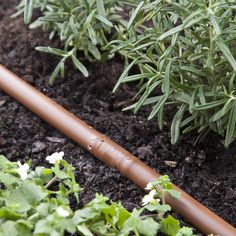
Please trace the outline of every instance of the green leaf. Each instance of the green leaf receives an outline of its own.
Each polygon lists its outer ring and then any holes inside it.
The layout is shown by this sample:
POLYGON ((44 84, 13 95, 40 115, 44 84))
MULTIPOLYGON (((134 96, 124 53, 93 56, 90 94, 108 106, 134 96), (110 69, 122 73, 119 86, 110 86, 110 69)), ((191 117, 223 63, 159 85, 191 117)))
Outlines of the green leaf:
POLYGON ((82 29, 82 33, 85 32, 91 23, 93 18, 96 11, 95 8, 88 16, 84 24, 82 29))
POLYGON ((230 93, 234 90, 234 82, 236 73, 234 72, 233 72, 230 78, 229 83, 228 89, 230 93))
POLYGON ((165 213, 171 210, 171 207, 170 206, 165 204, 166 205, 156 204, 158 205, 151 204, 149 204, 145 206, 145 210, 146 208, 147 210, 152 212, 155 211, 158 213, 165 213))
POLYGON ((112 22, 107 19, 104 17, 100 15, 96 15, 98 16, 95 16, 99 21, 110 27, 114 27, 113 26, 112 22))
POLYGON ((200 11, 195 13, 194 13, 186 19, 183 23, 183 24, 180 25, 173 28, 162 34, 159 38, 160 42, 161 41, 166 38, 182 31, 182 30, 190 27, 204 19, 206 16, 201 14, 204 12, 200 11), (196 19, 195 16, 198 15, 198 16, 196 19))
POLYGON ((185 103, 189 103, 189 102, 191 98, 189 94, 181 92, 177 92, 174 94, 174 98, 178 101, 185 103))
POLYGON ((71 54, 73 55, 71 55, 73 63, 80 72, 86 77, 90 76, 89 75, 89 74, 85 66, 77 59, 75 55, 71 54))
POLYGON ((162 92, 166 94, 165 95, 169 93, 170 85, 171 70, 171 66, 172 62, 171 60, 167 65, 165 73, 165 78, 163 84, 162 92))
POLYGON ((181 194, 181 193, 175 190, 171 189, 167 189, 166 192, 167 192, 173 197, 177 199, 180 198, 181 194))
POLYGON ((152 218, 148 218, 142 221, 138 224, 138 231, 139 231, 141 235, 150 236, 156 236, 159 228, 160 228, 160 226, 158 222, 157 222, 152 218))
POLYGON ((20 213, 27 211, 33 206, 36 206, 36 204, 46 197, 46 193, 43 191, 41 187, 32 182, 24 182, 22 186, 20 186, 11 193, 9 199, 6 199, 6 203, 7 207, 11 207, 13 205, 18 204, 18 209, 16 210, 20 213))
POLYGON ((59 22, 59 23, 61 22, 62 23, 68 20, 68 14, 64 14, 64 17, 62 12, 61 14, 55 13, 49 13, 45 16, 39 17, 38 20, 42 22, 59 22))
POLYGON ((204 73, 199 69, 192 66, 181 66, 180 69, 185 71, 193 73, 197 75, 204 76, 205 78, 205 73, 204 73))
POLYGON ((5 156, 1 155, 0 156, 0 170, 6 170, 10 168, 16 167, 16 163, 10 162, 5 156))
POLYGON ((91 208, 83 208, 85 209, 77 210, 74 214, 74 215, 72 219, 74 223, 74 224, 78 225, 91 219, 95 218, 100 215, 100 212, 98 212, 91 208))
POLYGON ((235 59, 231 53, 230 49, 228 47, 221 37, 218 37, 216 41, 217 44, 223 54, 228 61, 231 65, 234 71, 236 72, 236 63, 235 59))
POLYGON ((94 235, 89 229, 86 225, 87 224, 80 224, 82 225, 77 225, 77 228, 80 233, 82 233, 82 235, 87 236, 94 236, 94 235))
POLYGON ((53 85, 55 81, 55 80, 58 75, 60 71, 60 70, 64 69, 62 68, 64 65, 64 63, 65 59, 63 58, 58 64, 54 70, 50 78, 49 83, 51 85, 53 85))
MULTIPOLYGON (((137 113, 141 106, 143 105, 147 98, 150 94, 162 81, 156 81, 156 82, 152 84, 149 88, 146 88, 146 90, 143 94, 139 100, 136 104, 135 108, 134 109, 134 113, 137 113)), ((155 77, 152 78, 155 79, 155 77)), ((152 79, 151 77, 150 81, 152 79)))
POLYGON ((150 76, 152 75, 147 73, 146 73, 144 74, 137 74, 124 77, 121 81, 120 79, 120 83, 126 83, 135 81, 140 80, 141 80, 150 76))
POLYGON ((90 42, 88 42, 88 49, 91 54, 98 60, 101 60, 101 56, 100 52, 97 47, 90 42))
POLYGON ((89 36, 91 40, 93 45, 97 45, 98 41, 97 43, 96 34, 96 33, 91 25, 90 27, 89 25, 88 30, 89 36))
MULTIPOLYGON (((140 215, 143 210, 138 210, 134 209, 131 215, 124 223, 121 231, 121 235, 130 235, 131 232, 137 232, 141 234, 141 235, 150 236, 155 236, 157 232, 157 231, 160 227, 158 223, 151 218, 148 218, 144 220, 141 220, 140 215)), ((138 234, 136 233, 136 235, 140 235, 138 234)))
POLYGON ((48 203, 41 203, 41 204, 37 206, 36 211, 37 209, 37 214, 38 212, 41 216, 45 217, 49 214, 49 210, 50 204, 48 203))
POLYGON ((76 16, 72 15, 69 20, 69 27, 70 25, 72 32, 73 30, 74 35, 77 36, 79 35, 79 28, 77 24, 76 23, 75 17, 76 16))
POLYGON ((34 4, 34 0, 25 0, 24 11, 24 22, 25 24, 29 24, 30 23, 33 11, 34 4))
POLYGON ((141 1, 136 8, 130 18, 129 22, 127 26, 127 30, 131 29, 130 28, 133 24, 133 23, 138 15, 144 3, 144 1, 141 1))
POLYGON ((174 219, 173 217, 169 215, 167 218, 163 218, 160 223, 161 225, 161 232, 162 232, 168 235, 169 236, 176 236, 180 228, 180 224, 178 220, 174 219))
POLYGON ((164 104, 159 110, 157 117, 158 121, 158 125, 161 131, 163 129, 164 123, 164 104))
POLYGON ((191 228, 187 227, 184 227, 180 229, 176 235, 177 236, 194 236, 193 231, 191 228))
POLYGON ((58 56, 63 57, 67 55, 67 52, 63 50, 55 48, 48 47, 44 47, 41 46, 34 48, 38 51, 52 54, 58 56))
POLYGON ((52 168, 55 174, 58 178, 63 180, 64 179, 68 179, 69 178, 68 174, 64 172, 65 171, 58 169, 60 168, 54 167, 52 168))
POLYGON ((16 226, 16 223, 12 221, 6 221, 6 222, 0 225, 0 236, 19 236, 18 233, 18 232, 15 226, 16 226))
POLYGON ((109 229, 107 228, 105 224, 106 224, 105 221, 101 220, 99 220, 93 224, 90 228, 91 228, 91 231, 96 232, 96 236, 99 235, 109 235, 109 229))
POLYGON ((186 104, 182 104, 180 108, 176 113, 172 121, 171 128, 171 143, 174 144, 176 143, 179 138, 180 132, 180 127, 182 119, 186 110, 187 106, 186 104))
POLYGON ((113 89, 113 93, 117 90, 120 85, 121 82, 119 81, 122 81, 127 75, 130 70, 133 66, 138 60, 140 58, 137 58, 131 62, 124 70, 115 86, 113 89))
POLYGON ((228 122, 227 127, 225 141, 225 146, 228 147, 233 140, 235 132, 236 120, 236 103, 234 100, 234 104, 232 106, 230 113, 228 122))
POLYGON ((224 105, 222 109, 221 109, 212 116, 209 121, 212 122, 214 122, 220 119, 230 110, 232 106, 232 101, 233 103, 232 99, 228 99, 228 100, 224 105))
POLYGON ((32 225, 27 221, 22 220, 18 220, 15 226, 16 229, 18 233, 18 236, 32 236, 32 231, 33 225, 32 225))
POLYGON ((60 74, 61 78, 65 78, 65 64, 64 59, 61 64, 60 70, 60 74))
MULTIPOLYGON (((33 234, 38 236, 54 235, 58 235, 58 234, 54 228, 54 225, 50 222, 46 219, 48 218, 45 218, 38 220, 35 225, 33 234)), ((51 221, 53 220, 52 218, 51 221)), ((62 222, 57 222, 60 223, 62 222)))
POLYGON ((152 183, 155 187, 156 185, 159 186, 157 185, 161 186, 162 189, 166 191, 166 190, 171 189, 172 189, 172 184, 170 180, 169 176, 165 175, 162 175, 158 178, 156 178, 158 179, 150 183, 152 183))
POLYGON ((218 100, 211 102, 200 105, 199 105, 192 107, 192 110, 198 111, 200 110, 204 110, 211 109, 215 107, 219 106, 225 103, 226 101, 226 99, 221 99, 223 100, 218 100))
POLYGON ((106 221, 113 226, 116 227, 122 228, 124 222, 130 217, 130 213, 119 203, 115 203, 111 202, 113 203, 108 207, 104 207, 106 208, 102 210, 102 212, 105 216, 106 221))
POLYGON ((219 25, 214 15, 212 14, 211 13, 210 19, 213 26, 216 34, 219 35, 221 34, 221 30, 219 25))
MULTIPOLYGON (((63 0, 59 0, 60 3, 66 12, 67 11, 69 10, 69 5, 67 1, 63 0)), ((41 7, 41 11, 44 11, 42 10, 46 7, 47 1, 48 0, 44 0, 44 4, 43 7, 42 5, 43 9, 41 7)))
POLYGON ((104 19, 106 16, 106 12, 103 0, 96 0, 97 10, 100 17, 101 15, 104 19))
POLYGON ((132 49, 132 52, 139 51, 145 49, 145 51, 148 47, 149 46, 153 45, 153 42, 148 42, 143 44, 142 44, 132 49))
POLYGON ((6 173, 5 173, 1 171, 0 174, 0 183, 2 183, 7 187, 16 183, 20 183, 20 182, 19 178, 16 177, 10 174, 6 173))
POLYGON ((23 215, 19 214, 12 210, 6 207, 2 207, 0 210, 0 218, 3 218, 5 220, 10 220, 15 221, 23 217, 23 215))
POLYGON ((70 218, 63 219, 62 217, 60 227, 61 227, 61 231, 63 231, 63 235, 65 235, 66 232, 71 233, 69 234, 74 235, 76 231, 76 226, 70 218))
POLYGON ((168 98, 169 97, 165 95, 161 95, 163 96, 159 97, 159 99, 155 106, 153 107, 152 111, 148 117, 148 120, 152 119, 160 110, 161 108, 162 110, 163 105, 164 105, 168 98))

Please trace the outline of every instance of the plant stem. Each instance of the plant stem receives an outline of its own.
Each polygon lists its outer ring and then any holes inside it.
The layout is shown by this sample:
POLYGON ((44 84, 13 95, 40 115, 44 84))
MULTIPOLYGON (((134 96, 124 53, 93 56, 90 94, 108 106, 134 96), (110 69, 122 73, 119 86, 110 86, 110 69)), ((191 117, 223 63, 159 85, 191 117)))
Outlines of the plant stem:
POLYGON ((54 176, 45 186, 46 189, 48 189, 52 184, 58 180, 57 176, 54 176))
POLYGON ((141 216, 141 219, 145 219, 149 217, 158 217, 157 214, 149 214, 141 216))

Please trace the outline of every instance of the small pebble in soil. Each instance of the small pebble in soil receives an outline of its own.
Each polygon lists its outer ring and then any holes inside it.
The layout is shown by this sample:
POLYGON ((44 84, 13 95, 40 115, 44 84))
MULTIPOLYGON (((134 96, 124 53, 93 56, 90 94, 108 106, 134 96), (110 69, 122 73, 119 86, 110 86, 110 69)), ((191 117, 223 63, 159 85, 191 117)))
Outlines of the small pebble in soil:
POLYGON ((17 57, 16 56, 16 51, 14 49, 12 50, 8 53, 8 57, 11 58, 17 57))
POLYGON ((4 105, 6 101, 7 100, 0 100, 0 107, 4 105))
POLYGON ((206 156, 204 152, 202 150, 199 154, 198 152, 197 158, 198 157, 196 160, 196 164, 197 163, 199 167, 202 166, 202 165, 205 161, 206 160, 206 156))
POLYGON ((65 144, 65 139, 64 138, 52 137, 46 137, 46 140, 51 142, 56 143, 65 144))
POLYGON ((2 137, 0 137, 0 146, 4 146, 6 144, 6 140, 2 137))
POLYGON ((175 168, 177 166, 177 162, 175 161, 169 161, 167 160, 163 162, 165 163, 165 164, 170 167, 175 168))
POLYGON ((35 141, 33 144, 32 153, 36 153, 41 151, 45 149, 46 148, 46 144, 40 141, 35 141))
POLYGON ((185 160, 187 163, 192 163, 193 161, 191 157, 186 157, 185 160))
POLYGON ((153 155, 152 147, 150 146, 145 146, 137 148, 137 153, 140 159, 149 158, 147 157, 152 157, 153 155))

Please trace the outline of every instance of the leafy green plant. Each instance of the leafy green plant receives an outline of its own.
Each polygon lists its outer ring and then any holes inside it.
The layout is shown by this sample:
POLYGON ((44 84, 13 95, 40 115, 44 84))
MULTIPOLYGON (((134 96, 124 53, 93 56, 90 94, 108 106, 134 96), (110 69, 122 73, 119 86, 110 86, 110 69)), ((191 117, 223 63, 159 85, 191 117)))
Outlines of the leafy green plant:
POLYGON ((139 91, 134 99, 135 103, 124 110, 131 109, 136 113, 144 106, 152 107, 148 119, 157 118, 159 127, 163 128, 165 112, 167 107, 177 107, 178 109, 172 120, 171 129, 171 140, 173 144, 177 142, 181 133, 187 133, 195 129, 203 136, 212 130, 225 138, 225 147, 229 146, 236 136, 236 107, 235 84, 236 63, 235 59, 236 53, 235 47, 236 27, 235 0, 229 0, 167 0, 121 1, 113 0, 109 1, 97 0, 76 1, 72 0, 22 0, 17 7, 18 11, 16 15, 23 13, 25 22, 29 24, 34 7, 43 13, 35 22, 30 25, 31 28, 41 26, 46 30, 51 31, 51 37, 58 34, 64 45, 64 50, 47 47, 36 47, 41 51, 51 53, 62 58, 50 78, 51 85, 59 73, 64 78, 65 61, 71 59, 76 67, 87 77, 89 72, 81 62, 80 52, 91 61, 96 60, 106 60, 110 58, 116 53, 124 57, 126 66, 114 90, 124 83, 134 82, 138 83, 139 91))
POLYGON ((134 235, 155 236, 159 231, 171 236, 193 236, 193 232, 191 228, 185 227, 180 228, 180 222, 167 213, 172 209, 167 204, 162 204, 158 198, 160 194, 164 201, 163 194, 166 191, 178 198, 178 194, 171 190, 171 184, 168 177, 164 176, 151 184, 148 185, 151 191, 143 200, 144 207, 129 212, 119 203, 112 202, 106 197, 100 194, 96 194, 95 198, 84 206, 74 211, 70 207, 70 199, 73 195, 79 203, 78 195, 82 190, 79 184, 75 181, 74 168, 63 159, 64 152, 51 154, 46 158, 53 167, 47 168, 38 165, 33 171, 30 166, 30 162, 24 164, 11 162, 1 155, 0 156, 0 236, 4 236, 8 235, 13 236, 61 236, 67 233, 88 236, 98 235, 123 236, 127 236, 133 233, 134 235), (155 185, 163 186, 161 192, 155 185), (153 213, 148 215, 146 211, 153 213))
POLYGON ((150 105, 152 109, 148 119, 157 117, 159 126, 163 127, 164 114, 166 106, 179 107, 172 120, 171 129, 172 143, 176 143, 179 138, 181 130, 186 133, 196 128, 200 134, 212 130, 225 137, 225 144, 227 148, 236 136, 236 105, 235 82, 236 62, 235 37, 236 23, 235 0, 195 0, 184 0, 180 1, 174 0, 166 1, 158 0, 156 1, 142 1, 133 12, 126 30, 120 29, 120 38, 112 42, 107 46, 112 46, 111 52, 118 52, 125 57, 127 66, 120 78, 114 90, 115 91, 121 84, 131 82, 139 82, 139 91, 136 97, 137 102, 125 109, 133 109, 136 114, 142 106, 150 105), (135 66, 139 68, 139 72, 130 74, 130 70, 135 66))
POLYGON ((65 62, 70 59, 71 59, 76 68, 86 77, 88 76, 88 71, 78 58, 84 56, 90 61, 99 60, 105 60, 111 58, 113 55, 108 51, 104 51, 100 50, 102 46, 106 45, 116 32, 112 30, 113 24, 120 25, 125 25, 126 22, 121 15, 122 7, 123 6, 135 1, 132 0, 128 1, 121 1, 113 0, 109 1, 97 0, 59 0, 22 0, 17 7, 17 12, 14 16, 24 13, 24 22, 29 25, 33 14, 33 10, 37 9, 42 12, 42 16, 38 17, 30 26, 30 28, 41 27, 47 31, 51 31, 50 36, 51 39, 56 34, 64 44, 64 50, 60 49, 48 47, 36 47, 37 50, 55 55, 61 58, 50 79, 50 84, 53 84, 56 78, 60 74, 63 78, 65 74, 65 62), (83 53, 82 56, 78 54, 83 53))

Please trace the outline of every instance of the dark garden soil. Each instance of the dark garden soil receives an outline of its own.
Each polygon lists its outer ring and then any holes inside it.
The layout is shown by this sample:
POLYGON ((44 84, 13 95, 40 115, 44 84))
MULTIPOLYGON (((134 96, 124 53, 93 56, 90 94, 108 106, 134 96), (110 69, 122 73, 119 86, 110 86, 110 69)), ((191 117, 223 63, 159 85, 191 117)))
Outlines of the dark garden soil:
MULTIPOLYGON (((225 150, 222 144, 222 139, 211 133, 205 140, 195 146, 193 144, 198 134, 193 134, 183 137, 178 144, 173 146, 170 142, 169 122, 164 130, 160 131, 155 120, 147 122, 146 118, 148 113, 144 110, 135 116, 131 113, 124 113, 120 111, 127 103, 127 99, 132 97, 135 93, 134 89, 127 86, 122 87, 118 93, 112 95, 111 91, 117 80, 122 70, 122 62, 118 59, 105 63, 86 64, 91 74, 89 78, 83 78, 72 66, 68 65, 65 79, 58 79, 53 87, 48 86, 49 76, 57 62, 57 58, 35 51, 35 47, 41 45, 48 45, 59 47, 60 43, 56 40, 48 41, 48 34, 39 30, 29 30, 23 23, 22 17, 11 19, 11 15, 14 11, 17 0, 0 0, 0 62, 44 93, 74 113, 101 132, 105 134, 162 174, 168 174, 173 182, 230 223, 236 227, 236 147, 234 143, 229 150, 225 150)), ((109 196, 112 200, 120 201, 129 209, 139 206, 144 192, 122 176, 115 170, 108 167, 94 158, 72 141, 44 122, 4 93, 0 91, 0 153, 12 160, 33 160, 33 165, 46 165, 45 156, 57 151, 64 151, 66 160, 76 167, 76 176, 79 183, 84 187, 84 192, 80 195, 82 204, 92 199, 96 191, 109 196)))

